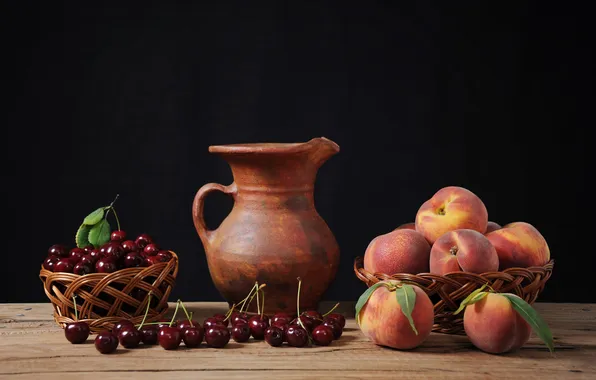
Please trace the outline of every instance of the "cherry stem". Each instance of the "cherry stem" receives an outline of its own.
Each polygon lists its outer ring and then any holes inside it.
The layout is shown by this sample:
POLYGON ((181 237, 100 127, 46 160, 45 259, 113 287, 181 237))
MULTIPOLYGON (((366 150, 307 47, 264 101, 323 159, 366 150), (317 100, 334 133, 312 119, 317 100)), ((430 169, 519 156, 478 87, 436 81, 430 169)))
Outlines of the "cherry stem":
POLYGON ((75 315, 75 321, 78 321, 78 315, 77 308, 76 297, 78 296, 74 295, 73 296, 74 311, 75 315))
POLYGON ((151 297, 152 295, 152 291, 149 291, 148 295, 147 304, 144 316, 139 327, 139 329, 143 326, 146 320, 150 306, 151 297))
POLYGON ((339 302, 335 304, 327 313, 323 314, 323 318, 324 317, 328 315, 334 311, 340 304, 339 302))
POLYGON ((261 320, 263 319, 264 313, 265 296, 265 294, 263 290, 261 290, 262 294, 262 298, 261 315, 261 320))
POLYGON ((117 215, 116 210, 113 208, 110 209, 113 211, 117 224, 117 226, 118 230, 121 230, 119 219, 117 215))
POLYGON ((110 205, 106 207, 107 210, 105 214, 104 219, 107 219, 107 217, 110 211, 113 211, 117 222, 118 230, 120 230, 120 225, 118 217, 116 212, 114 208, 113 207, 114 203, 116 202, 119 197, 119 194, 117 194, 115 198, 111 203, 110 205))
POLYGON ((224 322, 228 320, 231 316, 235 307, 236 307, 236 306, 235 302, 230 309, 226 314, 224 320, 223 320, 224 322))
POLYGON ((246 298, 239 302, 242 302, 242 305, 240 309, 240 312, 242 312, 246 303, 248 299, 252 294, 255 289, 256 287, 257 289, 257 283, 255 283, 255 284, 249 293, 246 297, 246 298))
POLYGON ((250 300, 248 302, 246 311, 248 308, 252 302, 256 295, 258 295, 258 291, 265 287, 266 285, 267 284, 263 284, 259 286, 258 286, 255 293, 251 296, 250 300))
POLYGON ((176 308, 174 312, 173 316, 169 324, 169 327, 171 327, 174 321, 178 311, 180 304, 180 300, 178 300, 178 302, 176 304, 176 308))
POLYGON ((257 289, 256 294, 257 310, 257 315, 260 315, 261 313, 260 307, 259 294, 259 290, 261 289, 257 289))
POLYGON ((179 299, 178 301, 182 307, 182 308, 186 315, 190 323, 191 327, 194 327, 194 325, 192 321, 191 317, 187 311, 182 301, 179 299))
POLYGON ((301 278, 299 277, 297 278, 298 282, 298 286, 297 301, 297 319, 298 323, 307 333, 308 335, 308 331, 304 325, 300 317, 299 301, 300 299, 301 282, 301 278))

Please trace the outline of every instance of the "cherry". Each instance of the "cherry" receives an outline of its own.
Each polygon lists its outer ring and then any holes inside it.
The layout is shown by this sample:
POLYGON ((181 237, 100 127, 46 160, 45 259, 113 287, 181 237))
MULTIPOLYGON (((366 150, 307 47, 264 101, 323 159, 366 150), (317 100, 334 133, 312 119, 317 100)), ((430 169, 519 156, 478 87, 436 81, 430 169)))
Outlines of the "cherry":
POLYGON ((286 335, 287 329, 289 325, 282 320, 278 320, 277 322, 273 322, 272 325, 273 326, 277 327, 283 331, 283 338, 285 342, 286 340, 286 335))
MULTIPOLYGON (((309 333, 315 327, 314 324, 314 320, 311 318, 304 315, 301 315, 299 318, 302 323, 304 326, 308 331, 309 333)), ((290 324, 300 325, 298 322, 298 318, 295 318, 290 324)))
POLYGON ((125 240, 126 236, 126 232, 122 230, 116 230, 111 233, 110 240, 116 242, 121 242, 125 240))
POLYGON ((94 257, 93 257, 89 254, 85 254, 84 257, 83 255, 79 261, 79 264, 87 264, 91 266, 91 268, 94 268, 97 260, 99 259, 94 257))
POLYGON ((114 259, 106 258, 105 257, 100 259, 96 262, 95 268, 97 273, 110 273, 114 272, 118 270, 116 262, 114 259))
POLYGON ((271 326, 266 329, 264 337, 267 343, 273 347, 277 347, 282 345, 284 340, 284 334, 283 330, 278 327, 275 326, 271 326))
POLYGON ((78 321, 76 322, 68 323, 64 330, 66 339, 73 344, 80 344, 86 341, 90 333, 89 325, 84 322, 78 321))
POLYGON ((75 265, 73 269, 73 273, 82 276, 93 272, 91 264, 88 264, 79 262, 75 265))
POLYGON ((319 312, 315 310, 308 310, 301 313, 304 315, 311 318, 322 320, 323 318, 319 312))
POLYGON ((122 346, 126 348, 134 348, 138 347, 139 343, 141 342, 142 336, 141 332, 137 328, 128 326, 129 327, 123 327, 120 331, 118 335, 119 341, 122 346))
POLYGON ((122 241, 121 246, 122 248, 125 253, 136 251, 140 250, 139 249, 139 248, 135 242, 131 240, 127 240, 123 242, 122 241))
POLYGON ((277 323, 278 321, 281 322, 283 323, 281 324, 289 324, 293 318, 288 314, 286 313, 281 312, 281 313, 275 313, 272 319, 272 325, 277 323))
POLYGON ((312 338, 315 344, 322 346, 326 346, 330 344, 334 340, 334 336, 332 328, 324 325, 318 325, 312 332, 312 338))
POLYGON ((240 313, 232 313, 232 318, 231 316, 232 324, 233 325, 235 325, 240 322, 248 323, 248 319, 249 319, 248 315, 244 312, 240 313))
POLYGON ((338 339, 342 336, 343 330, 340 325, 335 319, 331 318, 326 320, 322 323, 322 326, 327 326, 331 328, 333 332, 334 339, 338 339))
POLYGON ((226 326, 221 325, 216 325, 212 326, 205 330, 205 340, 208 346, 216 348, 221 348, 225 346, 229 342, 230 338, 230 333, 226 326))
POLYGON ((186 328, 199 326, 200 328, 201 324, 198 321, 192 320, 192 325, 191 322, 188 320, 181 320, 183 321, 178 321, 176 324, 178 328, 182 331, 186 329, 186 328))
POLYGON ((342 314, 334 313, 330 313, 332 314, 328 314, 325 318, 325 320, 330 319, 335 319, 342 328, 342 330, 345 326, 346 321, 344 316, 342 314))
POLYGON ((59 260, 60 259, 56 256, 49 256, 44 260, 43 265, 44 269, 51 271, 54 271, 55 265, 59 260))
POLYGON ((214 313, 213 318, 214 318, 220 322, 222 324, 227 327, 229 324, 229 319, 226 319, 226 315, 219 313, 215 314, 214 313))
POLYGON ((125 319, 123 319, 118 322, 112 327, 112 332, 114 336, 118 337, 120 332, 126 328, 134 328, 134 324, 129 320, 125 319))
POLYGON ((203 340, 204 336, 204 329, 199 325, 192 327, 189 326, 182 330, 182 338, 186 346, 190 348, 194 348, 199 346, 203 340))
POLYGON ((151 237, 147 234, 140 234, 135 241, 136 245, 140 248, 138 249, 144 249, 146 245, 147 245, 154 242, 153 241, 151 237))
POLYGON ((69 252, 68 250, 64 245, 60 244, 53 244, 48 250, 48 255, 51 256, 63 257, 67 257, 69 256, 69 252))
POLYGON ((302 328, 301 326, 297 325, 291 325, 287 328, 286 335, 286 339, 289 345, 293 347, 304 347, 307 343, 308 339, 308 335, 307 331, 302 328))
POLYGON ((86 254, 90 253, 94 248, 94 246, 90 245, 87 246, 82 249, 84 250, 86 254))
POLYGON ((92 249, 89 253, 89 254, 94 260, 98 260, 99 259, 101 254, 99 249, 92 249))
POLYGON ((95 347, 100 353, 104 354, 108 354, 114 352, 117 348, 119 342, 117 337, 110 331, 105 330, 98 333, 95 339, 95 347))
POLYGON ((141 341, 146 345, 156 345, 158 342, 158 333, 159 329, 158 329, 157 325, 143 325, 140 329, 141 337, 141 341))
MULTIPOLYGON (((158 329, 161 329, 163 327, 170 327, 170 321, 162 321, 158 323, 158 329)), ((172 327, 178 327, 177 322, 173 322, 171 326, 172 327)))
POLYGON ((85 255, 85 251, 81 248, 74 248, 70 251, 69 256, 73 262, 77 262, 85 255))
POLYGON ((251 333, 251 331, 247 323, 242 322, 237 324, 232 328, 232 334, 231 332, 232 337, 236 342, 241 343, 248 341, 250 337, 251 333))
POLYGON ((72 273, 74 268, 72 261, 66 258, 61 258, 54 266, 54 272, 63 272, 72 273))
POLYGON ((156 256, 160 250, 157 244, 151 243, 149 243, 144 247, 143 252, 148 256, 156 256))
POLYGON ((114 260, 118 260, 124 256, 124 252, 122 248, 119 243, 115 242, 109 242, 104 245, 100 250, 104 258, 113 258, 114 260))
POLYGON ((144 258, 143 265, 144 266, 148 267, 161 262, 160 258, 157 256, 147 256, 144 258))
POLYGON ((178 348, 181 342, 182 338, 182 332, 176 327, 164 326, 159 329, 158 338, 159 343, 164 349, 168 350, 172 350, 178 348))
POLYGON ((135 252, 130 252, 125 254, 123 262, 125 268, 138 267, 142 266, 144 259, 139 253, 135 252))
POLYGON ((172 255, 169 251, 163 250, 162 250, 157 253, 157 256, 161 262, 167 262, 171 260, 173 256, 172 255))
POLYGON ((203 324, 204 329, 207 330, 208 328, 213 326, 218 325, 225 327, 221 321, 214 317, 209 317, 207 318, 206 318, 203 324))
POLYGON ((263 319, 259 316, 253 316, 248 320, 248 325, 251 331, 251 334, 255 340, 263 340, 265 336, 265 332, 269 325, 268 320, 263 319))

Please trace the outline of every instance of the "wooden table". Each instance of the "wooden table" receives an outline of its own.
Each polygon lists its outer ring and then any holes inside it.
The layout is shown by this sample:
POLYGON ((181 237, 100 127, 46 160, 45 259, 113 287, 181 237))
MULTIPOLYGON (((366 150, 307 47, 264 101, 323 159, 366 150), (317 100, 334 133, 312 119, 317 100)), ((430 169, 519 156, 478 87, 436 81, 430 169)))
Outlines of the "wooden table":
MULTIPOLYGON (((110 379, 116 378, 171 379, 177 378, 226 379, 354 379, 358 378, 443 379, 503 379, 507 378, 540 379, 596 379, 596 304, 553 304, 539 303, 534 305, 550 326, 555 337, 556 349, 554 357, 535 336, 519 351, 502 355, 490 355, 477 350, 462 336, 434 334, 419 348, 411 351, 399 351, 375 346, 362 336, 353 318, 349 319, 342 337, 327 347, 296 348, 288 347, 274 348, 262 341, 239 344, 232 341, 223 349, 205 348, 187 349, 182 345, 177 351, 165 351, 159 345, 130 350, 120 347, 114 355, 101 355, 95 350, 91 336, 86 344, 72 345, 64 337, 63 331, 53 321, 50 303, 38 304, 0 304, 0 378, 110 379)), ((227 309, 225 303, 188 303, 198 320, 227 309)), ((342 312, 353 315, 353 303, 342 303, 342 312)), ((329 309, 324 303, 322 310, 329 309)))

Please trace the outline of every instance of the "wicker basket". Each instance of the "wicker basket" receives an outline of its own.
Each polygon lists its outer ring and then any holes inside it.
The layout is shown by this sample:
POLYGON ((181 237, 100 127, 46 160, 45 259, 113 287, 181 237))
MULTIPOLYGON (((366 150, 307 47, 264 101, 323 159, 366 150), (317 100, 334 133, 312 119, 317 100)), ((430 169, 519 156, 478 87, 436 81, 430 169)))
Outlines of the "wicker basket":
POLYGON ((140 323, 144 316, 148 300, 148 292, 152 292, 151 303, 146 322, 151 322, 160 320, 168 310, 168 298, 173 288, 178 272, 178 256, 172 250, 172 259, 167 262, 154 264, 148 267, 139 267, 122 269, 112 273, 93 273, 82 276, 71 273, 57 272, 52 272, 42 268, 39 276, 44 285, 44 289, 54 308, 54 319, 63 329, 66 324, 74 321, 75 317, 73 301, 73 295, 77 296, 77 308, 79 320, 88 322, 91 332, 96 333, 105 329, 111 329, 114 323, 122 319, 129 319, 134 323, 140 323))
POLYGON ((442 276, 428 273, 413 274, 401 273, 391 275, 379 273, 373 273, 366 271, 363 267, 363 257, 357 257, 354 262, 354 271, 357 277, 369 287, 382 280, 397 280, 418 286, 428 294, 434 305, 435 322, 432 331, 442 333, 464 335, 463 322, 463 313, 453 315, 459 306, 460 302, 472 292, 485 284, 489 285, 495 292, 516 294, 530 304, 534 303, 552 274, 554 260, 550 260, 546 265, 540 267, 518 268, 510 268, 500 272, 489 272, 481 274, 477 274, 466 272, 454 272, 442 276))

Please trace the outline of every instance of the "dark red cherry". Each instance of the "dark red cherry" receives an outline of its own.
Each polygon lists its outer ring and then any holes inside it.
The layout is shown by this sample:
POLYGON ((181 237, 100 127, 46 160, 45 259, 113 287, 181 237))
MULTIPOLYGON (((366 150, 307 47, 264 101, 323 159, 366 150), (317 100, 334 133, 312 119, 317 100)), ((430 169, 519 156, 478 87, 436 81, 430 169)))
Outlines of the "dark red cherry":
POLYGON ((130 253, 126 253, 123 260, 123 264, 125 268, 139 267, 143 265, 144 259, 139 253, 135 252, 128 252, 130 253))
POLYGON ((100 250, 104 258, 113 258, 114 260, 118 260, 124 256, 124 252, 122 248, 119 243, 115 242, 109 242, 104 245, 100 250))
MULTIPOLYGON (((305 315, 301 315, 299 318, 302 323, 304 326, 308 331, 309 333, 315 327, 314 325, 314 321, 312 318, 308 317, 305 315)), ((289 324, 294 324, 299 325, 298 320, 298 318, 296 318, 289 324)))
POLYGON ((319 312, 315 310, 306 310, 308 311, 304 311, 302 314, 312 318, 318 319, 322 321, 323 318, 319 312))
POLYGON ((93 272, 91 264, 88 264, 79 262, 75 265, 73 269, 73 273, 82 276, 93 272))
POLYGON ((296 347, 304 347, 307 343, 308 339, 308 335, 307 331, 302 328, 301 326, 297 325, 290 325, 286 332, 286 339, 289 346, 296 347))
POLYGON ((54 271, 55 265, 59 260, 59 257, 55 256, 48 256, 44 261, 43 265, 44 269, 48 270, 49 271, 54 271))
POLYGON ((226 317, 224 314, 218 313, 213 315, 213 318, 217 319, 222 324, 227 327, 229 324, 229 319, 226 319, 226 317))
POLYGON ((172 255, 169 251, 163 250, 162 250, 157 253, 157 256, 161 262, 167 262, 171 260, 173 256, 172 255))
POLYGON ((201 325, 198 321, 194 320, 192 320, 192 325, 191 322, 187 319, 183 320, 181 320, 176 322, 176 326, 182 331, 189 327, 192 327, 201 326, 201 325))
POLYGON ((229 342, 230 338, 230 333, 227 327, 221 325, 216 325, 212 326, 205 330, 205 340, 208 346, 216 348, 223 348, 229 342))
POLYGON ((100 249, 92 249, 89 253, 89 254, 93 259, 97 261, 100 257, 101 256, 100 251, 100 249))
POLYGON ((249 327, 247 323, 242 322, 235 325, 232 329, 231 335, 234 341, 241 343, 248 341, 251 335, 251 332, 249 327))
POLYGON ((86 341, 90 333, 89 325, 84 322, 78 321, 76 322, 68 323, 64 330, 66 339, 73 344, 80 344, 86 341))
POLYGON ((127 240, 123 242, 122 241, 121 246, 122 248, 125 253, 138 251, 140 249, 139 248, 135 242, 131 240, 127 240))
POLYGON ((146 345, 156 345, 158 342, 158 333, 159 329, 158 329, 157 325, 143 325, 140 329, 141 337, 141 341, 146 345))
POLYGON ((288 314, 286 313, 285 313, 282 312, 274 314, 274 315, 272 319, 272 325, 276 323, 277 322, 279 322, 283 324, 289 324, 293 318, 288 314))
POLYGON ((334 319, 332 318, 325 320, 322 324, 322 326, 327 326, 331 328, 333 332, 334 338, 336 340, 340 338, 343 332, 343 330, 339 323, 334 319))
POLYGON ((239 313, 233 312, 231 317, 232 323, 232 325, 236 325, 237 323, 241 323, 242 321, 247 324, 248 322, 249 317, 248 316, 245 312, 239 313))
POLYGON ((82 249, 84 250, 86 254, 90 253, 94 248, 94 246, 90 245, 87 246, 82 249))
POLYGON ((119 342, 123 347, 128 348, 136 348, 140 344, 142 336, 141 332, 137 328, 128 326, 121 329, 118 335, 119 342))
POLYGON ((98 259, 93 257, 89 254, 85 254, 84 257, 83 255, 79 261, 79 264, 87 264, 91 266, 91 268, 94 268, 96 263, 98 259))
POLYGON ((264 338, 268 344, 274 347, 277 347, 282 345, 284 340, 284 335, 283 330, 278 327, 274 326, 271 326, 266 329, 264 338))
POLYGON ((148 267, 161 262, 160 258, 157 256, 147 256, 144 258, 143 265, 143 266, 148 267))
POLYGON ((100 259, 96 262, 95 268, 97 273, 112 273, 118 270, 117 265, 114 259, 110 259, 110 258, 105 257, 100 259))
POLYGON ((140 248, 138 249, 144 249, 146 245, 147 245, 154 242, 153 241, 151 237, 147 234, 140 234, 135 241, 136 245, 140 248))
POLYGON ((67 248, 64 245, 60 244, 56 244, 51 246, 48 250, 48 255, 51 256, 63 257, 67 257, 69 256, 69 252, 67 248))
POLYGON ((259 316, 253 316, 248 320, 248 325, 251 331, 251 334, 255 340, 263 340, 264 338, 266 329, 270 326, 267 320, 263 319, 259 316))
POLYGON ((176 327, 172 327, 164 326, 159 329, 158 338, 159 343, 164 349, 169 350, 173 350, 179 347, 182 340, 182 332, 176 327))
POLYGON ((149 243, 144 247, 143 252, 148 256, 156 256, 160 250, 156 243, 149 243))
POLYGON ((181 329, 182 333, 182 338, 186 346, 190 348, 194 348, 199 346, 203 340, 204 336, 204 332, 203 328, 199 325, 192 327, 186 327, 185 329, 181 329))
POLYGON ((312 334, 312 338, 315 344, 322 346, 326 346, 330 344, 334 340, 334 336, 332 328, 328 326, 323 325, 319 325, 313 329, 312 334))
POLYGON ((67 258, 61 258, 54 266, 54 272, 63 272, 72 273, 75 266, 71 263, 73 262, 67 258))
POLYGON ((85 251, 81 248, 74 248, 70 250, 69 256, 74 263, 76 263, 85 255, 85 251))
POLYGON ((179 327, 176 321, 173 322, 171 326, 170 326, 170 322, 169 320, 167 321, 162 321, 157 325, 160 330, 162 327, 179 327))
POLYGON ((204 329, 206 330, 210 327, 217 325, 223 326, 225 327, 217 318, 211 317, 209 317, 204 320, 203 325, 204 329))
POLYGON ((121 242, 125 240, 126 236, 126 235, 125 231, 121 230, 116 230, 111 233, 110 240, 114 242, 121 242))
POLYGON ((283 340, 286 341, 287 341, 286 336, 287 330, 289 325, 284 323, 280 319, 280 321, 275 322, 271 325, 277 327, 282 330, 283 334, 283 340))
POLYGON ((114 336, 118 337, 121 330, 125 328, 134 328, 134 324, 129 320, 125 319, 123 319, 119 321, 112 327, 112 332, 114 336))
POLYGON ((104 354, 108 354, 114 352, 117 348, 119 342, 118 339, 112 332, 106 330, 100 332, 96 337, 94 343, 96 348, 100 353, 104 354))
POLYGON ((342 328, 342 330, 345 326, 346 321, 344 316, 342 314, 334 313, 330 313, 332 314, 328 314, 325 318, 325 320, 330 319, 335 319, 342 328))

